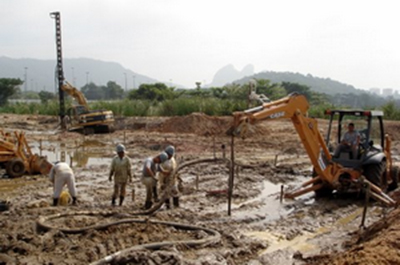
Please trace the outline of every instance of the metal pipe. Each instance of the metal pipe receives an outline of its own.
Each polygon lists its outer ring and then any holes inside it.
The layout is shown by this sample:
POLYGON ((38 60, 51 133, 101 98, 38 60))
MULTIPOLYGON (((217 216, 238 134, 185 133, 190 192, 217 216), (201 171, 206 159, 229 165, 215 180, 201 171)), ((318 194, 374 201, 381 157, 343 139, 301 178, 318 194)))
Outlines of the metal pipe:
POLYGON ((367 209, 368 207, 369 199, 371 191, 371 185, 370 187, 369 183, 365 183, 366 187, 365 190, 366 192, 365 197, 365 201, 364 206, 360 228, 361 229, 365 228, 365 222, 367 209))

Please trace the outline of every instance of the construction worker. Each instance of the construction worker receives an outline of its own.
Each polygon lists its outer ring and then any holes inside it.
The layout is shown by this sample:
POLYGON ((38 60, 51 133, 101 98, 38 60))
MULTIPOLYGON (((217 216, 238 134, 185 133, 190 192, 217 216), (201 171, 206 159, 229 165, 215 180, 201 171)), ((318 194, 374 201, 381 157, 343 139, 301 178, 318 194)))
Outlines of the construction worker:
POLYGON ((163 152, 158 155, 154 157, 150 157, 145 160, 144 162, 141 181, 145 185, 146 189, 146 199, 144 207, 144 209, 150 209, 153 203, 153 199, 154 197, 154 202, 158 202, 157 185, 157 181, 156 176, 158 169, 157 163, 158 164, 160 164, 168 160, 168 156, 167 153, 163 152))
POLYGON ((168 154, 168 159, 160 165, 159 179, 160 185, 160 189, 162 193, 168 192, 171 194, 168 194, 165 203, 167 208, 170 209, 170 198, 172 195, 174 207, 179 207, 179 194, 176 181, 176 170, 177 166, 176 161, 174 156, 175 154, 175 147, 169 144, 164 151, 168 154))
POLYGON ((111 202, 112 206, 115 206, 116 200, 119 195, 119 205, 122 206, 126 193, 126 188, 128 181, 132 182, 131 166, 131 162, 129 157, 125 155, 126 153, 125 146, 121 144, 117 144, 116 149, 117 155, 113 158, 111 163, 109 175, 109 181, 111 182, 114 175, 114 191, 112 196, 112 200, 111 202))
POLYGON ((73 201, 72 202, 73 205, 76 205, 77 201, 76 194, 75 179, 74 172, 68 164, 64 162, 56 162, 52 167, 50 171, 49 176, 50 180, 53 184, 54 191, 53 196, 53 206, 57 206, 63 188, 66 184, 68 187, 69 193, 72 197, 73 201))
POLYGON ((341 152, 348 152, 351 154, 351 158, 353 159, 357 159, 357 151, 360 140, 360 136, 359 132, 355 130, 355 125, 351 121, 348 125, 348 131, 345 132, 343 136, 341 141, 335 150, 334 155, 335 159, 339 157, 341 152))

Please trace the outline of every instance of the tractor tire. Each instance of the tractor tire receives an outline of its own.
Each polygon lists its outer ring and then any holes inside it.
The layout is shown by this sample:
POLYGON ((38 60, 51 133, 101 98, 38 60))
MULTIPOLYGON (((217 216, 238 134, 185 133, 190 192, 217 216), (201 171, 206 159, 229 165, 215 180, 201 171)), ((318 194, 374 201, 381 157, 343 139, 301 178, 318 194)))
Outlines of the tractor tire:
MULTIPOLYGON (((323 187, 319 189, 314 191, 315 195, 316 198, 320 198, 327 197, 331 196, 333 191, 331 188, 327 187, 323 187)), ((312 176, 313 178, 317 177, 317 173, 316 173, 314 168, 312 172, 312 176)), ((322 181, 320 180, 314 183, 313 184, 314 187, 316 185, 322 183, 322 181)))
POLYGON ((84 127, 83 130, 83 134, 86 135, 91 135, 95 133, 95 131, 93 127, 84 127))
POLYGON ((393 166, 391 170, 391 175, 392 181, 388 186, 388 191, 390 191, 394 190, 398 188, 398 183, 399 179, 400 169, 398 166, 393 166))
POLYGON ((21 159, 17 158, 14 158, 8 162, 7 163, 6 168, 6 172, 11 178, 15 178, 20 177, 25 173, 26 169, 25 170, 25 165, 21 159))
POLYGON ((381 182, 384 171, 385 173, 386 165, 386 161, 382 159, 381 163, 377 164, 369 164, 364 166, 363 169, 363 174, 366 178, 368 180, 377 186, 380 187, 382 186, 381 182))

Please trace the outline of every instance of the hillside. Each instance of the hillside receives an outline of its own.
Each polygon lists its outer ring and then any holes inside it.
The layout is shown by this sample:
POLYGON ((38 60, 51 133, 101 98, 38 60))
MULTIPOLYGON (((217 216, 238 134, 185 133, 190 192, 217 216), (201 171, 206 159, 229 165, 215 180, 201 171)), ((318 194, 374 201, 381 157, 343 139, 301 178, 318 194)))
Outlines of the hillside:
POLYGON ((260 79, 268 79, 273 83, 288 82, 297 83, 308 86, 314 91, 331 95, 340 94, 349 94, 347 93, 360 94, 365 93, 365 90, 355 88, 354 86, 342 83, 338 81, 333 80, 329 78, 321 78, 312 76, 311 74, 305 75, 298 73, 285 72, 281 72, 265 71, 256 74, 252 76, 245 77, 234 82, 240 84, 248 82, 251 78, 260 79))
MULTIPOLYGON (((118 63, 112 62, 108 62, 86 58, 67 59, 67 58, 63 60, 64 74, 66 80, 78 87, 82 87, 88 82, 93 82, 97 85, 105 85, 109 81, 115 81, 123 88, 125 88, 125 82, 128 89, 136 88, 143 83, 152 83, 157 82, 157 80, 134 72, 124 67, 118 63)), ((15 59, 2 56, 0 59, 0 78, 19 78, 24 81, 27 80, 27 86, 23 85, 22 89, 37 91, 45 90, 46 91, 54 91, 55 85, 55 78, 56 60, 44 60, 24 58, 22 59, 15 59), (25 73, 27 77, 25 79, 25 73)))

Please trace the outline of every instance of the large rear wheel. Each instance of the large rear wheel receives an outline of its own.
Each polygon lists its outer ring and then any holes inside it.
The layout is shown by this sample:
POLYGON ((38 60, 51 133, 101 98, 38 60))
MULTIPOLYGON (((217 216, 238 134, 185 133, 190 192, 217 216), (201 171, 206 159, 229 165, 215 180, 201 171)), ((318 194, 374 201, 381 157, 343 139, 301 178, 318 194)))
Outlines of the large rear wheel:
POLYGON ((385 170, 386 166, 386 161, 384 160, 377 164, 369 164, 364 166, 363 169, 363 174, 366 178, 368 180, 374 184, 379 187, 381 187, 381 183, 383 184, 381 180, 382 180, 382 176, 385 170))
POLYGON ((14 158, 8 162, 7 163, 6 168, 6 172, 9 176, 13 178, 20 177, 25 173, 25 166, 23 162, 20 158, 14 158))

